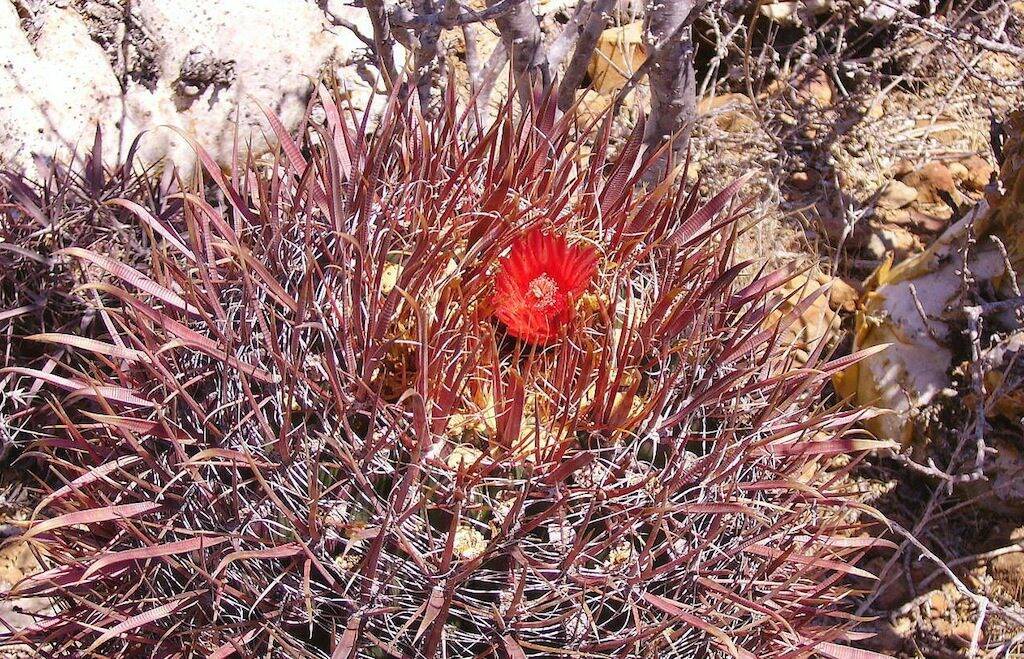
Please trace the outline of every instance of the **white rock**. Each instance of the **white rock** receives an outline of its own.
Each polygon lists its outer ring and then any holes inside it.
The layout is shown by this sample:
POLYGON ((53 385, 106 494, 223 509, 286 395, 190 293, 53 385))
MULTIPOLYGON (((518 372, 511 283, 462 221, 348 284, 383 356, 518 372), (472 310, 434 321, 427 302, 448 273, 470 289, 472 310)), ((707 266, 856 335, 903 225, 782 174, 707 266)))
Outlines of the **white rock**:
POLYGON ((903 10, 912 10, 917 4, 915 0, 867 0, 864 5, 860 15, 861 20, 876 25, 883 25, 891 23, 903 10))
POLYGON ((835 4, 834 0, 803 0, 804 8, 813 15, 820 15, 830 13, 835 10, 835 4))
POLYGON ((798 2, 794 0, 790 1, 775 2, 768 4, 762 4, 760 7, 761 14, 770 20, 785 25, 800 25, 799 17, 797 14, 798 2))
MULTIPOLYGON (((855 370, 856 375, 841 380, 839 388, 842 394, 855 396, 860 404, 873 406, 890 412, 865 423, 876 437, 909 445, 922 429, 917 422, 918 415, 951 384, 949 373, 953 354, 949 347, 951 328, 944 319, 946 309, 959 304, 963 245, 974 217, 983 216, 987 206, 982 202, 964 218, 952 226, 924 252, 908 259, 881 276, 882 284, 867 294, 856 322, 855 350, 888 344, 890 348, 865 358, 855 370)), ((971 255, 970 270, 979 281, 988 281, 1002 275, 1004 269, 1001 256, 992 244, 986 241, 971 255)))
MULTIPOLYGON (((34 171, 33 158, 34 154, 51 155, 58 151, 70 152, 82 138, 91 143, 91 127, 99 120, 111 133, 120 117, 120 85, 100 46, 93 42, 82 19, 72 10, 50 9, 33 44, 21 29, 17 12, 10 1, 0 0, 0 105, 0 160, 23 171, 34 171)), ((116 154, 117 144, 111 140, 106 156, 112 159, 116 154)))
MULTIPOLYGON (((351 31, 331 25, 316 3, 298 0, 133 0, 131 30, 117 20, 118 0, 82 4, 84 14, 57 7, 54 1, 40 12, 41 27, 34 39, 24 32, 11 0, 0 0, 0 102, 0 159, 32 175, 34 156, 66 155, 79 144, 89 145, 97 122, 106 135, 105 158, 113 164, 119 147, 123 152, 140 131, 147 131, 138 156, 150 162, 168 157, 188 174, 195 161, 194 152, 178 131, 195 139, 223 166, 230 162, 237 132, 240 150, 250 143, 256 156, 265 151, 273 134, 255 100, 272 109, 291 130, 302 118, 312 85, 328 62, 352 63, 364 45, 351 31), (119 46, 127 40, 131 52, 126 66, 119 46), (114 24, 102 23, 113 14, 114 24)), ((343 87, 361 80, 349 67, 340 70, 343 87)))

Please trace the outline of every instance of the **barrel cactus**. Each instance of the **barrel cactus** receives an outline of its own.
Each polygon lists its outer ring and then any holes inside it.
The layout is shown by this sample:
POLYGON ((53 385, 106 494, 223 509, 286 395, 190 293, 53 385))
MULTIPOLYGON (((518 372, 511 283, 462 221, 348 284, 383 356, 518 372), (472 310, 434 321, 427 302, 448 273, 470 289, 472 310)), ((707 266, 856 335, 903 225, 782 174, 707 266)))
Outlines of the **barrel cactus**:
MULTIPOLYGON (((394 100, 368 139, 326 93, 316 102, 326 120, 304 126, 296 141, 269 115, 283 146, 274 162, 248 162, 225 174, 196 146, 207 179, 192 186, 179 217, 161 220, 147 273, 86 249, 67 249, 59 256, 82 267, 113 321, 105 338, 63 343, 90 357, 90 368, 17 369, 18 376, 42 382, 64 423, 47 430, 29 454, 46 467, 37 515, 21 537, 38 549, 47 569, 16 586, 12 596, 53 597, 54 609, 6 638, 61 656, 355 657, 740 656, 850 656, 852 579, 869 578, 855 563, 873 547, 840 464, 827 458, 873 446, 852 429, 858 414, 821 403, 830 375, 858 357, 795 365, 773 317, 787 273, 759 274, 733 258, 742 181, 733 182, 706 203, 675 174, 648 186, 641 128, 610 158, 607 123, 592 129, 544 104, 480 131, 449 103, 429 120, 394 100)), ((801 302, 780 321, 785 326, 808 302, 801 302)))

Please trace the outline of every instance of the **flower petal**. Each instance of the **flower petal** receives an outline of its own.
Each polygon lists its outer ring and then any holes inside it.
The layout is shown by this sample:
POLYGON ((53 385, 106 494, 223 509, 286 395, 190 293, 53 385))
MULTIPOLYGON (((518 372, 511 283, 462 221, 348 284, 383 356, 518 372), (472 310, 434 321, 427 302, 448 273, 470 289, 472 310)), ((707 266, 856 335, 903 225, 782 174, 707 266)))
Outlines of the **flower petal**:
POLYGON ((549 343, 559 335, 560 327, 572 319, 574 312, 573 303, 588 287, 596 272, 597 250, 590 246, 570 246, 564 236, 557 234, 547 235, 535 228, 514 242, 507 257, 500 260, 492 300, 497 318, 505 325, 509 333, 526 341, 538 344, 549 343))

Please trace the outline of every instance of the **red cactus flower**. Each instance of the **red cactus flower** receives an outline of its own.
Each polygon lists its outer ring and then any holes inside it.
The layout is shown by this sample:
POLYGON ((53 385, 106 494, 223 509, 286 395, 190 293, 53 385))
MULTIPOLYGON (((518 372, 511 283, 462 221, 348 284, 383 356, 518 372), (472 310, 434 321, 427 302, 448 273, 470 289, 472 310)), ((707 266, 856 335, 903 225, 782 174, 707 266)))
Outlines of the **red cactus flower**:
POLYGON ((496 316, 503 322, 511 334, 529 342, 542 345, 549 343, 558 335, 559 327, 568 321, 574 313, 574 301, 586 290, 596 271, 597 253, 593 247, 579 246, 570 247, 563 235, 546 235, 539 230, 533 230, 518 239, 512 246, 510 256, 501 260, 493 301, 496 316))

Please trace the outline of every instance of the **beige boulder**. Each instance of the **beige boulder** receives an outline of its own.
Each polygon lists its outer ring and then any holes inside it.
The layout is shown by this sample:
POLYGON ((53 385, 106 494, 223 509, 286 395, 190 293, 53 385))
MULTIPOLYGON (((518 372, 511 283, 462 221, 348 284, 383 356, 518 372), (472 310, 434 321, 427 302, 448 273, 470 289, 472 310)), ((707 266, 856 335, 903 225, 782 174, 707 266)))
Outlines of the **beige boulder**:
MULTIPOLYGON (((0 0, 0 107, 0 161, 32 175, 35 157, 63 157, 91 142, 97 124, 105 134, 105 159, 112 164, 139 134, 144 134, 138 156, 147 163, 167 158, 188 172, 196 158, 185 136, 197 140, 223 166, 230 161, 236 140, 243 151, 250 143, 257 156, 275 140, 258 104, 271 108, 290 131, 299 124, 314 82, 330 63, 352 63, 363 45, 351 31, 334 27, 317 4, 300 0, 134 0, 129 4, 121 0, 78 3, 43 2, 34 28, 25 29, 11 0, 0 0), (124 17, 128 10, 132 19, 126 24, 124 17)), ((357 88, 364 88, 363 101, 370 95, 354 65, 341 69, 341 86, 358 98, 357 88)), ((346 14, 359 11, 345 6, 331 10, 346 14)))
POLYGON ((613 95, 619 91, 646 59, 646 52, 643 36, 643 21, 636 21, 623 26, 612 27, 603 31, 598 40, 597 46, 588 67, 593 89, 602 94, 613 95))
MULTIPOLYGON (((919 415, 950 386, 950 371, 953 354, 950 346, 953 330, 944 320, 947 309, 962 307, 960 297, 964 246, 972 223, 988 210, 983 203, 951 227, 926 250, 893 267, 888 260, 865 284, 866 292, 855 320, 854 350, 889 345, 888 349, 868 357, 836 378, 837 391, 860 404, 877 408, 886 412, 865 422, 867 426, 877 437, 910 445, 923 428, 919 415)), ((1004 273, 1003 259, 990 239, 980 239, 968 265, 977 280, 996 280, 1004 273)))

